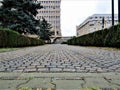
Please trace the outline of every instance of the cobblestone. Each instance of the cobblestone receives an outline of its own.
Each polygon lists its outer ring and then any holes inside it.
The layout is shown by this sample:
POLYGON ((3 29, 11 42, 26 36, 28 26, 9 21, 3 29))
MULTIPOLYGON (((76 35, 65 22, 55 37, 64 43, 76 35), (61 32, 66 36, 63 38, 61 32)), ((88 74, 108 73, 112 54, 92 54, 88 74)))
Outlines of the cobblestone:
POLYGON ((0 72, 75 72, 77 73, 82 72, 86 73, 87 72, 97 73, 116 72, 120 72, 120 51, 118 50, 112 50, 94 47, 84 47, 72 46, 56 44, 55 46, 54 44, 52 45, 39 46, 37 47, 25 48, 14 51, 0 53, 0 72))

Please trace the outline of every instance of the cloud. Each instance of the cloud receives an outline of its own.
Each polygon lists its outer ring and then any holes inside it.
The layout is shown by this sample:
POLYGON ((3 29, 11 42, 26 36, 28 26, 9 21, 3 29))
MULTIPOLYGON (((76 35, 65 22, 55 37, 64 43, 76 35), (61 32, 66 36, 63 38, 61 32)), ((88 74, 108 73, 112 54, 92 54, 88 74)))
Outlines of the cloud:
POLYGON ((80 0, 74 0, 76 1, 72 0, 64 0, 63 2, 62 0, 61 7, 62 7, 61 10, 61 20, 62 24, 61 22, 62 34, 64 36, 71 36, 71 35, 75 36, 76 34, 76 25, 80 24, 83 20, 84 19, 88 17, 89 15, 93 14, 94 11, 95 13, 95 7, 97 2, 94 2, 94 3, 88 0, 84 1, 85 0, 78 1, 80 0))
MULTIPOLYGON (((97 13, 101 13, 102 15, 102 13, 109 14, 111 13, 111 0, 99 0, 99 2, 97 4, 96 11, 97 13)), ((114 0, 114 4, 115 12, 116 14, 118 10, 117 11, 118 7, 117 2, 119 0, 114 0)))
MULTIPOLYGON (((61 7, 61 23, 62 35, 65 36, 75 36, 76 34, 76 25, 79 25, 80 24, 86 19, 90 16, 94 14, 102 14, 106 13, 104 14, 109 13, 110 15, 111 11, 111 0, 62 0, 61 7)), ((115 12, 116 14, 118 10, 117 9, 117 1, 119 0, 114 0, 115 2, 115 12)))

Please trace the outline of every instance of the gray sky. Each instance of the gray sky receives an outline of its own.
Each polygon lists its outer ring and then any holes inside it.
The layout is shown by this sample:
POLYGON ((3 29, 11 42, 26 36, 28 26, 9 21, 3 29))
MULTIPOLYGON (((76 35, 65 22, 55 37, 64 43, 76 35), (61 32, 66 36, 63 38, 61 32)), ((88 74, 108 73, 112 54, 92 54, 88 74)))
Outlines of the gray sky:
MULTIPOLYGON (((61 25, 62 35, 65 36, 75 36, 76 34, 76 25, 78 25, 82 23, 86 18, 94 14, 111 14, 111 0, 62 0, 61 5, 61 25)), ((117 4, 118 6, 117 1, 119 0, 114 0, 115 2, 115 13, 116 15, 118 11, 117 7, 118 9, 117 4)))

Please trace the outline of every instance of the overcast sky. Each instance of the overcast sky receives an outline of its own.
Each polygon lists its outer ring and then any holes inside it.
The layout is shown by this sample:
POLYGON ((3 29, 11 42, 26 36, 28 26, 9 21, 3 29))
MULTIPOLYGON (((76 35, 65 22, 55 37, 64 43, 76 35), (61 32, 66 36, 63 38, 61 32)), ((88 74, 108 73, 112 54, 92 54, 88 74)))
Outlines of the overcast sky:
MULTIPOLYGON (((111 1, 113 0, 62 0, 61 3, 61 24, 62 36, 75 36, 76 34, 76 25, 78 25, 82 23, 86 18, 94 14, 111 14, 111 1)), ((116 15, 118 13, 117 4, 118 6, 117 1, 119 0, 114 0, 115 2, 115 13, 116 15)))

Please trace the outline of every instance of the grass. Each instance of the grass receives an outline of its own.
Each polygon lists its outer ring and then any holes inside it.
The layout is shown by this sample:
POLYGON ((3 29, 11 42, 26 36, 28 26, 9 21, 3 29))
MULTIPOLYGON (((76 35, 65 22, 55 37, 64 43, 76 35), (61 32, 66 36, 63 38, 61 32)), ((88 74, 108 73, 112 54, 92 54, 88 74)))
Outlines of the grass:
POLYGON ((87 88, 87 87, 82 90, 102 90, 99 88, 87 88))
MULTIPOLYGON (((97 88, 87 88, 87 87, 82 90, 102 90, 102 89, 95 87, 97 88)), ((111 88, 113 89, 109 89, 112 90, 119 90, 115 88, 111 88)))
POLYGON ((0 52, 6 52, 16 50, 19 48, 0 48, 0 52))
POLYGON ((23 87, 19 89, 16 90, 32 90, 32 88, 27 87, 23 87))

